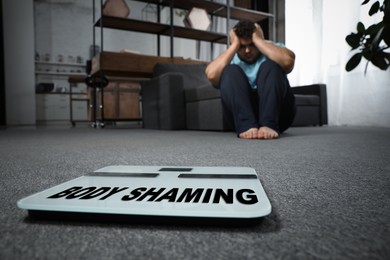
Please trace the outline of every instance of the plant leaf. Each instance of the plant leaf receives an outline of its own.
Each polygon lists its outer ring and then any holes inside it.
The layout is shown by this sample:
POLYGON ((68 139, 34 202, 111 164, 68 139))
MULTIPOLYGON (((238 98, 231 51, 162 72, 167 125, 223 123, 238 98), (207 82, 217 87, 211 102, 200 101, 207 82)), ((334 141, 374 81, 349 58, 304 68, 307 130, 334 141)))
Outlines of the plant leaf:
POLYGON ((366 33, 370 35, 371 37, 375 37, 375 35, 377 35, 379 30, 383 27, 383 22, 380 22, 376 24, 373 24, 367 28, 366 33))
POLYGON ((353 55, 349 60, 346 65, 346 71, 348 72, 352 70, 358 66, 362 58, 362 54, 361 53, 357 53, 353 55))
POLYGON ((382 26, 379 31, 377 33, 372 41, 372 43, 370 47, 373 51, 377 50, 380 43, 382 39, 382 33, 384 28, 382 26))
POLYGON ((378 12, 380 7, 380 5, 379 1, 376 1, 371 7, 369 11, 369 15, 371 16, 378 12))
POLYGON ((384 52, 383 51, 384 56, 387 60, 388 64, 390 64, 390 53, 384 52))
POLYGON ((358 22, 357 27, 357 28, 358 33, 364 33, 366 29, 365 28, 364 24, 362 22, 358 22))
POLYGON ((388 47, 389 45, 390 47, 390 28, 389 26, 385 26, 383 30, 382 36, 384 41, 388 47))
POLYGON ((362 56, 369 61, 371 60, 374 55, 374 54, 371 50, 370 48, 364 48, 361 53, 362 53, 362 56))
POLYGON ((376 54, 371 61, 373 64, 374 65, 382 70, 386 70, 388 67, 389 66, 387 62, 386 61, 385 55, 382 55, 384 54, 380 52, 376 54))
POLYGON ((351 49, 355 49, 359 47, 360 46, 360 42, 361 36, 360 34, 351 33, 350 35, 346 36, 345 41, 346 39, 346 42, 353 48, 351 49))

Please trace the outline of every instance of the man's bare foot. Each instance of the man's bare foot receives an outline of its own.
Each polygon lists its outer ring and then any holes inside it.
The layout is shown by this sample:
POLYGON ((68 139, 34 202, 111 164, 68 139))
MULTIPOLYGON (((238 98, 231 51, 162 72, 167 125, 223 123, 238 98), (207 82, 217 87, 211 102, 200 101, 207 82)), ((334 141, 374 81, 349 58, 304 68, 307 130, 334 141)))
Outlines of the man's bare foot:
POLYGON ((239 134, 239 137, 245 139, 254 139, 258 138, 258 129, 256 128, 251 128, 246 131, 239 134))
POLYGON ((264 126, 263 126, 261 127, 260 127, 257 133, 257 138, 262 139, 275 139, 279 137, 279 134, 274 130, 268 127, 264 126))

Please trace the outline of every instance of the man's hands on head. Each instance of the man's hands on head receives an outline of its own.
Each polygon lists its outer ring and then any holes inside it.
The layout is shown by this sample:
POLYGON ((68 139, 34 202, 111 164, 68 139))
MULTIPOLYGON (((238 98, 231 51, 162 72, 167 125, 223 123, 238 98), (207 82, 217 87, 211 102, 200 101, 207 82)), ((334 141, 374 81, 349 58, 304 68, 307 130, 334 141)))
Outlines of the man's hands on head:
MULTIPOLYGON (((294 64, 295 56, 293 52, 286 48, 277 46, 268 41, 264 39, 264 34, 262 29, 259 25, 255 23, 255 29, 252 35, 252 41, 257 50, 268 58, 276 62, 288 73, 293 69, 294 64)), ((237 35, 234 29, 231 29, 229 33, 230 37, 230 45, 224 52, 211 62, 210 62, 205 71, 208 79, 215 85, 219 84, 221 74, 223 70, 231 61, 236 53, 240 50, 241 44, 241 39, 237 35)))
POLYGON ((229 35, 230 39, 230 43, 231 47, 235 49, 236 51, 240 46, 240 42, 239 38, 236 34, 234 29, 235 28, 231 29, 229 35))
POLYGON ((231 29, 229 33, 230 37, 230 45, 224 52, 211 62, 209 64, 206 68, 205 72, 207 77, 210 81, 215 86, 219 84, 221 74, 224 68, 229 64, 240 47, 240 41, 234 30, 235 29, 231 29))
MULTIPOLYGON (((260 25, 256 23, 254 23, 255 27, 255 29, 252 34, 252 41, 255 41, 256 39, 265 40, 264 35, 264 33, 260 25)), ((229 34, 230 38, 230 44, 233 45, 239 45, 240 43, 240 39, 237 35, 234 28, 232 29, 231 29, 229 34)))
POLYGON ((264 37, 264 33, 260 25, 256 23, 253 25, 255 25, 255 29, 252 35, 252 41, 255 42, 255 40, 259 39, 261 40, 265 40, 264 37))
POLYGON ((255 25, 256 28, 252 35, 252 39, 253 43, 260 52, 269 59, 277 63, 286 73, 290 73, 294 67, 295 59, 295 54, 290 50, 285 47, 278 46, 268 40, 265 40, 263 31, 261 27, 256 22, 255 25))

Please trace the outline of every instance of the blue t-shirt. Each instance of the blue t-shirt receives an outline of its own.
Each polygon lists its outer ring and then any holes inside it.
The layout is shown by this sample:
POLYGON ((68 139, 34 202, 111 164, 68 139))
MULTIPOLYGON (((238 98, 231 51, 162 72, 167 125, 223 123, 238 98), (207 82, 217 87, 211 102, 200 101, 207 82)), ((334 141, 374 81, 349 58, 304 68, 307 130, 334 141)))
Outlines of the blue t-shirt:
MULTIPOLYGON (((250 85, 253 90, 257 90, 256 78, 259 70, 262 63, 267 60, 267 56, 261 55, 259 59, 254 63, 253 64, 249 64, 241 60, 236 53, 233 58, 231 62, 231 64, 235 64, 239 66, 243 70, 247 77, 250 85)), ((284 44, 277 42, 279 43, 275 43, 275 45, 284 47, 284 44)))

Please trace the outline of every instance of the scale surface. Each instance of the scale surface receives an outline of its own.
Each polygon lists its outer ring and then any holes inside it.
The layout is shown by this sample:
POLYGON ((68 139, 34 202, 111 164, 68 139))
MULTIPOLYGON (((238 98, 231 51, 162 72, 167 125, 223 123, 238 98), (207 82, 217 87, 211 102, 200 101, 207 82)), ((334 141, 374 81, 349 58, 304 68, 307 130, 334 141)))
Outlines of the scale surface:
POLYGON ((18 208, 27 209, 31 217, 56 217, 61 216, 65 219, 73 219, 70 217, 89 217, 94 220, 104 219, 108 217, 120 217, 125 220, 153 220, 159 222, 171 218, 176 222, 181 220, 212 222, 226 221, 226 223, 247 223, 260 220, 271 212, 271 205, 268 198, 254 169, 246 167, 205 167, 137 166, 117 165, 119 166, 109 166, 22 199, 17 202, 18 208))

